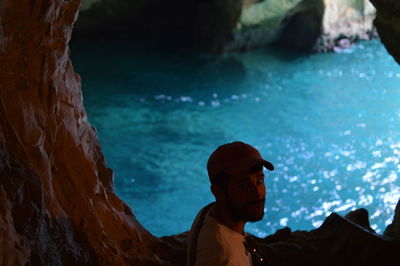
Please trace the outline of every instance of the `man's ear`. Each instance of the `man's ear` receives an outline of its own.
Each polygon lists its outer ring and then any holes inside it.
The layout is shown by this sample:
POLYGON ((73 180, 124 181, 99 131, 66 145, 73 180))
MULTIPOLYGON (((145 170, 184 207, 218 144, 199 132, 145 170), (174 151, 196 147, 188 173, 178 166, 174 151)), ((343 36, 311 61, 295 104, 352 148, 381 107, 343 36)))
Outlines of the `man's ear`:
POLYGON ((211 184, 211 190, 216 200, 216 201, 220 201, 220 202, 225 200, 225 194, 220 185, 215 184, 211 184))

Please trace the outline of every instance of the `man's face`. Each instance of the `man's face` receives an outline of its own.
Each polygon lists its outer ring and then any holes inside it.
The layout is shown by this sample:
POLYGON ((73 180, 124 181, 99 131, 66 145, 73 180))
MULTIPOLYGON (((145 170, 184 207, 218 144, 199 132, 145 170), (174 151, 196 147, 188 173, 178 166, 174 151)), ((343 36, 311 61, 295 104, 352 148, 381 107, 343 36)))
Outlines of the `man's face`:
POLYGON ((264 213, 264 208, 266 192, 263 169, 261 168, 260 170, 255 172, 232 176, 229 181, 225 190, 226 202, 229 211, 234 219, 238 221, 252 222, 262 220, 264 213))

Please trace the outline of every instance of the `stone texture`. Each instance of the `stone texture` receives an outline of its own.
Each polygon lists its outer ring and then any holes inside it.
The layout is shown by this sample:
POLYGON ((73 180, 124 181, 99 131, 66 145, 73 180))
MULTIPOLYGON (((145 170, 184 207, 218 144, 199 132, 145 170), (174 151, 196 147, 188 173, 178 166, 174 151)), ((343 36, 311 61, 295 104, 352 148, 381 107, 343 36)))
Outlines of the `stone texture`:
POLYGON ((51 217, 47 212, 44 200, 45 193, 43 183, 39 176, 29 169, 22 165, 8 154, 6 150, 0 150, 0 193, 1 209, 5 211, 0 218, 0 232, 2 241, 0 248, 0 265, 24 265, 28 264, 37 265, 59 265, 63 264, 72 265, 85 265, 98 262, 95 254, 88 242, 87 238, 68 217, 51 217))
POLYGON ((340 41, 343 39, 349 40, 351 42, 358 40, 367 40, 376 37, 375 29, 373 23, 373 21, 376 15, 376 11, 372 4, 367 0, 325 0, 324 3, 325 7, 322 25, 322 32, 315 45, 314 49, 318 51, 326 51, 344 48, 347 48, 347 45, 342 45, 340 41))
POLYGON ((57 0, 20 1, 2 0, 0 6, 0 139, 0 259, 0 265, 24 265, 28 262, 37 265, 129 265, 135 260, 162 264, 162 256, 156 257, 151 247, 161 242, 140 225, 129 207, 113 193, 113 173, 107 166, 103 157, 95 129, 89 124, 83 107, 79 76, 74 72, 69 56, 68 42, 71 36, 73 24, 76 19, 80 2, 76 0, 67 1, 57 0))
POLYGON ((400 2, 396 0, 370 0, 377 10, 377 14, 374 23, 375 24, 380 38, 382 42, 385 46, 388 51, 395 59, 399 64, 400 62, 400 6, 400 2))

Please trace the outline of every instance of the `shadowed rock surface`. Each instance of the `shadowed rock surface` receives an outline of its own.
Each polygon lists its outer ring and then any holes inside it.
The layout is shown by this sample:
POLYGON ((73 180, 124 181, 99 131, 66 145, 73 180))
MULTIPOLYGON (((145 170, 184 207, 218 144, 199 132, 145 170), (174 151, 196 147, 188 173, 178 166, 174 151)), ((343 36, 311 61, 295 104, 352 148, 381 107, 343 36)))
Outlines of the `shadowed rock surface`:
POLYGON ((97 263, 95 252, 91 248, 84 233, 80 232, 75 224, 67 217, 51 217, 48 213, 44 199, 45 192, 42 181, 38 175, 15 160, 6 152, 6 151, 0 150, 0 196, 2 215, 0 219, 1 230, 0 231, 2 242, 2 251, 0 258, 0 265, 24 265, 28 264, 37 265, 59 265, 63 264, 74 265, 86 265, 90 263, 97 263))
MULTIPOLYGON (((397 252, 400 247, 400 240, 393 238, 389 239, 370 231, 371 229, 365 227, 335 213, 327 217, 321 226, 317 229, 309 231, 298 231, 292 232, 289 227, 279 230, 274 234, 262 239, 256 238, 261 253, 265 255, 267 265, 277 265, 281 266, 286 265, 310 265, 333 266, 346 265, 359 266, 363 265, 367 266, 377 266, 381 265, 392 266, 398 265, 397 252)), ((356 220, 360 221, 364 220, 366 210, 360 209, 351 214, 345 216, 352 216, 356 220)), ((368 213, 367 220, 363 222, 368 222, 368 213)))
POLYGON ((400 239, 400 204, 397 204, 395 211, 394 217, 391 224, 389 224, 384 232, 384 236, 386 236, 398 239, 399 241, 400 239))
POLYGON ((185 39, 185 46, 190 44, 193 48, 210 53, 222 53, 247 50, 265 46, 272 43, 277 42, 290 48, 308 52, 313 51, 328 51, 344 47, 339 40, 346 39, 351 43, 359 39, 368 39, 374 36, 373 20, 375 16, 375 10, 368 0, 243 0, 187 0, 173 0, 169 1, 155 0, 87 0, 82 7, 76 30, 77 36, 83 38, 87 36, 101 38, 105 36, 114 36, 133 39, 139 41, 142 36, 151 36, 158 39, 164 45, 173 39, 176 46, 185 39))
POLYGON ((377 15, 374 22, 377 28, 380 37, 385 46, 390 54, 395 58, 398 63, 400 63, 400 2, 396 0, 371 0, 377 11, 377 15))
MULTIPOLYGON (((113 175, 104 160, 95 129, 89 124, 83 107, 79 76, 74 72, 69 56, 68 44, 80 4, 79 0, 63 1, 22 1, 2 0, 0 8, 0 209, 0 265, 185 265, 185 233, 159 239, 152 235, 140 225, 129 207, 113 193, 113 175)), ((378 236, 368 231, 369 223, 363 210, 349 215, 348 219, 361 224, 359 226, 334 214, 328 218, 320 228, 309 232, 292 232, 288 229, 284 229, 269 237, 256 240, 270 259, 271 265, 316 265, 392 265, 390 261, 398 248, 396 241, 378 236)), ((385 232, 386 237, 399 238, 399 207, 397 206, 394 221, 385 232)))
POLYGON ((0 152, 0 195, 2 208, 0 214, 0 265, 25 265, 28 261, 34 265, 129 265, 134 260, 162 262, 150 249, 151 244, 160 242, 139 224, 129 207, 113 193, 113 173, 107 166, 103 157, 95 129, 88 123, 82 103, 82 94, 80 86, 80 77, 74 72, 69 56, 69 49, 67 44, 70 39, 73 24, 77 17, 80 1, 52 1, 40 0, 36 2, 4 0, 0 6, 0 152))

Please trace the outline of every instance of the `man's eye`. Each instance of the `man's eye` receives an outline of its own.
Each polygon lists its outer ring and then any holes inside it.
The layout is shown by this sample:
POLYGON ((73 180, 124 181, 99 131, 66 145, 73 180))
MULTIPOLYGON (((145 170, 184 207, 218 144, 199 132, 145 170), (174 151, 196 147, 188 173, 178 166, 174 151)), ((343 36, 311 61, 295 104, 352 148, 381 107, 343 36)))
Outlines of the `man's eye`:
POLYGON ((257 185, 263 184, 264 183, 264 179, 261 179, 257 180, 257 185))
POLYGON ((240 188, 245 189, 250 185, 247 183, 243 183, 239 185, 240 188))

